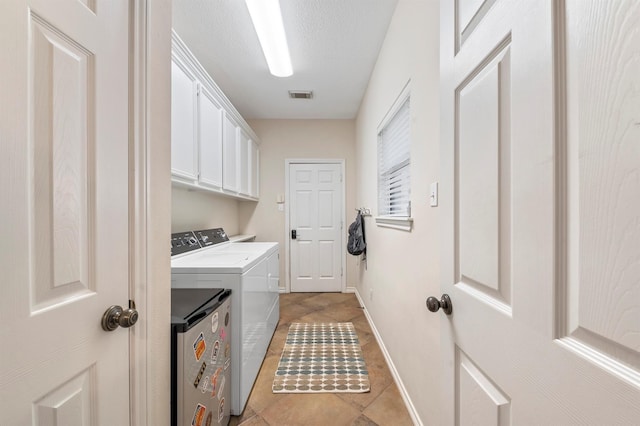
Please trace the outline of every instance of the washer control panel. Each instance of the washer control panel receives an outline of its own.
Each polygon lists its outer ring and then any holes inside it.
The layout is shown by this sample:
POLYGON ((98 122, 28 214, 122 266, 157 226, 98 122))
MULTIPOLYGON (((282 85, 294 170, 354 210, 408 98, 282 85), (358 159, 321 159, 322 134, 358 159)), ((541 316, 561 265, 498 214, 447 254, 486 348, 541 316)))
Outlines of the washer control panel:
POLYGON ((229 241, 229 239, 222 227, 210 229, 175 233, 171 235, 171 254, 172 256, 185 253, 202 248, 229 241))
POLYGON ((222 227, 203 230, 193 231, 194 235, 197 237, 198 241, 202 247, 206 247, 217 244, 229 241, 229 239, 222 227))
POLYGON ((186 232, 175 233, 171 235, 171 256, 184 253, 197 249, 201 248, 198 240, 193 233, 192 231, 186 232))

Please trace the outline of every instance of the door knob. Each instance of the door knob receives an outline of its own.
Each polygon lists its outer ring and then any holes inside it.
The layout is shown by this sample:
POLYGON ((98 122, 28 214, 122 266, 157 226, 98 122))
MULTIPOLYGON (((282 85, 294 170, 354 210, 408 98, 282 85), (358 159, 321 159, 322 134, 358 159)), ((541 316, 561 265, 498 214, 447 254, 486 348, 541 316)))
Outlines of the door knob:
POLYGON ((433 312, 437 312, 441 308, 446 315, 450 315, 452 312, 452 304, 449 295, 443 294, 440 300, 432 296, 426 300, 426 305, 429 311, 433 312))
POLYGON ((113 305, 106 310, 102 318, 102 328, 106 331, 113 331, 119 327, 128 328, 134 325, 137 321, 139 315, 132 300, 129 308, 125 309, 117 305, 113 305))

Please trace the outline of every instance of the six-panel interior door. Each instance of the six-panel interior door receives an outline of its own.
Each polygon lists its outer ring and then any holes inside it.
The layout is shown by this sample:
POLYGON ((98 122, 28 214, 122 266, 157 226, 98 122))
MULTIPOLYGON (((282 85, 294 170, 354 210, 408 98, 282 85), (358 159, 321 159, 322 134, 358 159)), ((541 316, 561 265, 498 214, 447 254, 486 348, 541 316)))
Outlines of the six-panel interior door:
POLYGON ((454 311, 450 317, 441 313, 444 379, 444 424, 640 424, 640 186, 640 1, 552 0, 446 0, 441 2, 442 153, 441 216, 445 227, 442 257, 442 290, 451 296, 454 311))
POLYGON ((2 147, 0 193, 2 209, 0 269, 2 273, 1 304, 0 425, 129 425, 129 332, 122 328, 109 333, 101 329, 101 316, 110 305, 127 305, 129 273, 128 202, 128 95, 129 1, 71 0, 3 0, 0 16, 2 58, 0 88, 2 103, 2 147))
POLYGON ((295 240, 290 234, 290 271, 292 292, 342 292, 342 232, 341 227, 343 190, 341 165, 336 163, 331 164, 289 164, 289 206, 290 230, 296 230, 295 240))

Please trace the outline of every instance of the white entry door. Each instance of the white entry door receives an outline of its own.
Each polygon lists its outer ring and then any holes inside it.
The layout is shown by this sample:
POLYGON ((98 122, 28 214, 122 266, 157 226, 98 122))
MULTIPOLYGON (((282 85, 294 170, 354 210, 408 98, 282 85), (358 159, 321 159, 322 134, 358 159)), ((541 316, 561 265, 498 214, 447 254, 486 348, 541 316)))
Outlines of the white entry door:
POLYGON ((290 163, 289 168, 289 184, 290 272, 292 292, 342 292, 342 281, 343 240, 342 236, 343 220, 343 188, 341 163, 290 163))
POLYGON ((441 1, 442 153, 441 214, 444 226, 442 261, 442 290, 452 300, 452 315, 440 313, 442 330, 445 424, 499 425, 640 424, 640 91, 640 3, 636 0, 535 0, 451 1, 441 1))
POLYGON ((129 425, 129 331, 121 328, 109 333, 101 329, 101 318, 109 305, 127 306, 129 297, 128 172, 128 100, 129 0, 5 0, 0 7, 1 48, 0 83, 1 164, 0 169, 1 240, 0 355, 0 425, 129 425))

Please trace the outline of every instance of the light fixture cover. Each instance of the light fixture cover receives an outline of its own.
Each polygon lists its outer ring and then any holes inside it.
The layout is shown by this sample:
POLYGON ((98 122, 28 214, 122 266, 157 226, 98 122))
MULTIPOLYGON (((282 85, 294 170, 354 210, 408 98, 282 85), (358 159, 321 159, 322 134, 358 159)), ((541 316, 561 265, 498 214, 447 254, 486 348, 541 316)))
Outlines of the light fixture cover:
POLYGON ((279 0, 245 0, 248 9, 261 45, 268 66, 270 71, 274 76, 283 77, 291 76, 293 73, 289 51, 283 24, 279 0))

